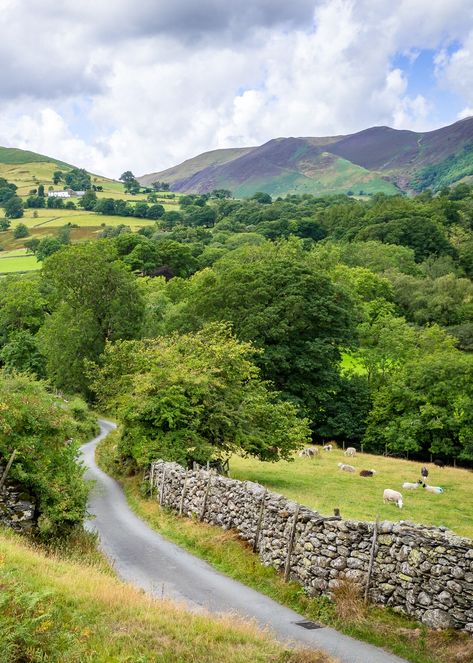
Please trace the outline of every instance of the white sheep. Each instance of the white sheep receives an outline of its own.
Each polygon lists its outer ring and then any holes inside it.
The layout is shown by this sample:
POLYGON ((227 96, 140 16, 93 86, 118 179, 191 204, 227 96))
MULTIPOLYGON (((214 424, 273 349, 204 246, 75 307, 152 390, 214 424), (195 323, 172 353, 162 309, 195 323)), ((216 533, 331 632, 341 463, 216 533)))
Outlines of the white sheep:
POLYGON ((418 482, 414 483, 408 482, 404 482, 402 486, 403 489, 409 490, 413 490, 418 488, 420 484, 419 480, 418 482))
POLYGON ((331 444, 327 444, 323 446, 323 450, 326 451, 332 451, 333 447, 333 445, 331 444))
POLYGON ((345 456, 352 457, 356 456, 356 449, 353 447, 348 447, 345 451, 345 456))
POLYGON ((388 502, 392 502, 396 503, 399 508, 402 509, 403 503, 403 498, 401 493, 397 491, 390 489, 385 489, 383 493, 383 497, 384 503, 388 502))
POLYGON ((438 494, 440 494, 444 492, 444 490, 442 487, 436 486, 431 486, 424 483, 421 483, 422 486, 426 491, 438 494))
POLYGON ((338 467, 343 471, 353 473, 356 471, 356 468, 350 465, 342 463, 338 463, 338 467))
POLYGON ((316 448, 305 448, 299 452, 299 457, 312 457, 318 454, 318 449, 316 448))

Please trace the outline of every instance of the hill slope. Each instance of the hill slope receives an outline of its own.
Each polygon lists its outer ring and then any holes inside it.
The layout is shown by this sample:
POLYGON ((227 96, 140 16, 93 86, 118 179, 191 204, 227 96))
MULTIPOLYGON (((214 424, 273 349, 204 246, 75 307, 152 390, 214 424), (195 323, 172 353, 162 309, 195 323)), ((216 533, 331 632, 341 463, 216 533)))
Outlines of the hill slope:
POLYGON ((394 193, 401 191, 421 190, 429 185, 434 190, 473 174, 473 118, 467 118, 447 127, 428 132, 415 132, 384 127, 374 127, 347 136, 287 138, 277 138, 257 147, 213 151, 202 154, 175 167, 139 178, 142 184, 149 184, 157 180, 169 182, 174 191, 204 193, 216 188, 228 188, 238 197, 251 195, 259 189, 278 196, 293 193, 372 193, 379 191, 394 193))
POLYGON ((219 619, 205 614, 192 614, 167 600, 154 600, 96 567, 51 556, 47 556, 10 533, 2 532, 0 536, 0 580, 2 590, 0 600, 0 661, 7 663, 42 661, 79 663, 87 661, 97 663, 135 661, 187 661, 243 663, 247 661, 291 663, 329 663, 330 659, 323 654, 292 651, 272 641, 253 625, 227 616, 219 619))

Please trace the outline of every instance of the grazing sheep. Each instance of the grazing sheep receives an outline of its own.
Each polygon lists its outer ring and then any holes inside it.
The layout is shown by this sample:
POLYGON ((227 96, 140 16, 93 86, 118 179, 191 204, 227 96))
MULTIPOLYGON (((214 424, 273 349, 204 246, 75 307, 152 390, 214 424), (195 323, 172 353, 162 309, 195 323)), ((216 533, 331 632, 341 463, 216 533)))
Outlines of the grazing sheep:
POLYGON ((426 466, 423 466, 421 470, 421 475, 424 479, 428 477, 429 472, 426 466))
POLYGON ((327 444, 323 446, 323 450, 326 451, 332 451, 333 447, 333 445, 331 444, 327 444))
POLYGON ((445 463, 441 460, 439 459, 435 459, 433 462, 433 464, 440 468, 444 468, 445 467, 445 463))
POLYGON ((318 449, 316 448, 306 448, 299 452, 299 457, 313 457, 318 454, 318 449))
POLYGON ((365 477, 371 477, 375 475, 376 473, 376 471, 372 469, 370 470, 362 470, 359 472, 360 476, 365 477))
POLYGON ((353 457, 356 456, 356 449, 353 447, 348 447, 345 451, 345 456, 353 457))
POLYGON ((442 487, 436 486, 431 486, 424 483, 421 483, 422 486, 426 491, 438 494, 440 494, 444 492, 444 490, 442 487))
POLYGON ((383 497, 384 503, 389 502, 394 502, 401 509, 403 505, 403 500, 402 495, 400 492, 390 489, 385 489, 383 493, 383 497))
POLYGON ((415 483, 405 482, 402 486, 403 489, 412 490, 416 489, 423 483, 420 480, 415 483))
POLYGON ((338 467, 343 471, 353 473, 356 471, 356 468, 350 465, 342 463, 338 463, 338 467))

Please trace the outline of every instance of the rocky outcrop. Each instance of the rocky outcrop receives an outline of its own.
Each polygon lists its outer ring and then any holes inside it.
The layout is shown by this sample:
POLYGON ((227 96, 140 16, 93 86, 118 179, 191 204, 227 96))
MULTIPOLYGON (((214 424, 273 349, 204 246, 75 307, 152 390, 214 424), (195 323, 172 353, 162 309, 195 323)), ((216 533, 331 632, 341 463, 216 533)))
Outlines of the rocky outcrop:
MULTIPOLYGON (((14 529, 18 531, 28 531, 33 527, 35 516, 35 505, 34 501, 28 493, 19 485, 7 479, 0 493, 0 524, 14 529)), ((0 464, 0 478, 3 474, 5 467, 0 464)))
MULTIPOLYGON (((366 588, 375 524, 323 516, 280 495, 267 491, 259 484, 234 480, 203 470, 195 472, 187 471, 178 464, 159 462, 152 463, 150 474, 152 493, 162 504, 186 516, 200 519, 227 529, 233 529, 257 551, 263 563, 285 571, 288 576, 300 582, 309 594, 330 593, 340 580, 348 578, 366 588)), ((373 602, 389 606, 414 617, 433 628, 453 627, 473 633, 473 541, 453 535, 444 528, 428 527, 406 522, 393 523, 387 521, 380 523, 376 536, 369 588, 369 596, 373 602)))

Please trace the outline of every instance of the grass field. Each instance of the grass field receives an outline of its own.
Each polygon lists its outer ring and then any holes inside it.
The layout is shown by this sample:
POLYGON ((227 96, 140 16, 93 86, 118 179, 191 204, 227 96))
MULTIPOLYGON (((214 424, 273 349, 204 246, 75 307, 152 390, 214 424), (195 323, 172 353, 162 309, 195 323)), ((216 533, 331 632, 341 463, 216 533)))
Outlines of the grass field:
POLYGON ((26 255, 24 248, 19 250, 10 252, 0 252, 0 274, 7 274, 12 273, 33 271, 40 268, 41 264, 34 255, 26 255), (9 257, 8 253, 14 254, 9 257))
POLYGON ((315 653, 292 651, 275 643, 256 629, 254 625, 228 617, 219 619, 203 614, 192 614, 166 600, 153 600, 132 586, 121 582, 102 570, 102 565, 72 561, 53 554, 47 555, 8 532, 0 532, 0 660, 4 663, 36 662, 65 663, 153 663, 216 662, 245 663, 249 661, 281 663, 329 663, 329 657, 315 653))
POLYGON ((430 525, 444 525, 460 535, 473 538, 473 474, 470 470, 455 468, 439 468, 427 463, 430 473, 428 479, 430 485, 442 486, 446 491, 442 494, 433 494, 420 489, 410 491, 401 489, 404 481, 415 482, 419 477, 422 463, 368 454, 359 454, 353 459, 347 459, 341 450, 335 449, 331 452, 322 452, 315 458, 295 458, 293 462, 267 463, 233 456, 230 464, 231 476, 238 479, 255 481, 264 485, 274 492, 280 493, 326 515, 333 515, 333 508, 340 508, 342 517, 374 521, 377 515, 386 520, 407 520, 430 525), (402 511, 392 504, 384 504, 382 496, 385 487, 400 491, 405 499, 402 511), (358 468, 356 474, 343 473, 337 466, 337 462, 346 462, 358 468), (374 477, 364 478, 357 473, 362 469, 375 469, 377 473, 374 477))
POLYGON ((88 227, 96 229, 104 225, 114 226, 122 224, 130 226, 133 229, 137 229, 146 225, 152 225, 154 221, 132 217, 124 217, 103 215, 81 210, 39 209, 38 210, 26 209, 23 217, 12 222, 12 228, 21 223, 25 224, 33 233, 35 228, 44 227, 58 228, 70 223, 82 227, 88 227), (38 216, 33 216, 35 210, 38 216))

